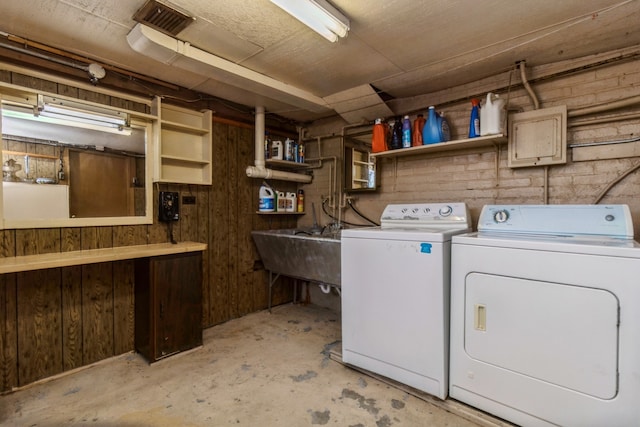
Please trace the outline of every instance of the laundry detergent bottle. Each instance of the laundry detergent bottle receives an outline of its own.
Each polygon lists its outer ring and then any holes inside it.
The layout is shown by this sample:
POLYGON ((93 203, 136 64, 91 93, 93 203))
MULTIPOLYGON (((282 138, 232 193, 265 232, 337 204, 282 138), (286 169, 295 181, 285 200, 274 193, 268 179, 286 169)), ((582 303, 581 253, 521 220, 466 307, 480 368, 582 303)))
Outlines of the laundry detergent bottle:
POLYGON ((423 114, 418 114, 416 119, 414 120, 413 127, 413 137, 412 146, 418 146, 423 145, 423 139, 422 134, 423 130, 426 120, 423 114))
POLYGON ((438 143, 441 142, 445 142, 450 140, 450 131, 448 123, 445 118, 436 113, 434 106, 430 106, 428 112, 427 120, 423 129, 423 145, 438 143))
POLYGON ((374 123, 372 134, 372 152, 375 153, 382 152, 387 150, 387 130, 386 126, 382 122, 382 118, 377 118, 374 123))
POLYGON ((259 212, 275 212, 275 200, 274 196, 275 194, 273 190, 265 183, 260 187, 259 194, 259 212))
POLYGON ((472 138, 479 137, 481 133, 480 128, 479 100, 475 98, 471 100, 472 108, 470 118, 468 138, 472 138))

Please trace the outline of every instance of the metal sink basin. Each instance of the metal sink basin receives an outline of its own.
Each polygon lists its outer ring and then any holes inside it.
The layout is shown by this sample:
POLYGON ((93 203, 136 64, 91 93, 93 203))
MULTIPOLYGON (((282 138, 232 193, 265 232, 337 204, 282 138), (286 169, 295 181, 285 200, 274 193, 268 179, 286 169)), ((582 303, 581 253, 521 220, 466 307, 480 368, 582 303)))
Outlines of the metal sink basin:
POLYGON ((273 273, 280 274, 291 277, 324 284, 337 286, 341 286, 341 250, 340 231, 319 234, 306 229, 281 229, 279 230, 272 230, 252 231, 252 235, 265 268, 273 273))

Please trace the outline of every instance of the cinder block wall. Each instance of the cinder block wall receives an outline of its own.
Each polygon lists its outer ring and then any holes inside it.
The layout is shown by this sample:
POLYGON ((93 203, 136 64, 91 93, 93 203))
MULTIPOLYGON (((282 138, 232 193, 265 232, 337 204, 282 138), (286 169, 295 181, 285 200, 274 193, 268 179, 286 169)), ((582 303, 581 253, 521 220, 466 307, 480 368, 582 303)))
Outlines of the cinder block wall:
MULTIPOLYGON (((569 119, 567 133, 567 164, 546 167, 508 168, 508 145, 494 146, 404 157, 379 159, 380 189, 374 193, 354 193, 355 205, 359 211, 376 220, 388 203, 464 201, 470 207, 475 227, 482 206, 486 204, 545 204, 545 193, 549 204, 593 204, 604 189, 611 185, 599 203, 624 203, 630 205, 636 230, 636 239, 640 239, 640 171, 633 171, 613 186, 614 181, 640 163, 640 142, 613 143, 640 137, 640 102, 632 106, 569 119), (613 117, 613 121, 585 125, 585 119, 613 117), (591 146, 592 142, 605 145, 591 146)), ((531 82, 542 109, 565 104, 569 111, 640 95, 640 61, 632 60, 531 82)), ((339 136, 345 123, 317 123, 306 131, 308 136, 337 135, 323 138, 319 145, 315 140, 307 145, 308 157, 342 157, 339 136)), ((319 214, 322 199, 329 195, 333 171, 329 166, 332 162, 325 161, 322 167, 314 170, 314 183, 304 186, 308 211, 313 201, 319 214)), ((462 101, 444 104, 440 109, 451 123, 453 139, 466 138, 471 105, 468 99, 457 96, 462 101)), ((503 99, 508 97, 510 111, 529 111, 534 109, 532 100, 520 84, 510 90, 497 91, 503 99)), ((487 79, 451 90, 468 98, 486 92, 487 79)), ((334 209, 340 219, 356 223, 364 223, 349 209, 334 209)), ((440 93, 433 96, 434 102, 426 95, 423 110, 418 107, 409 112, 413 121, 417 112, 425 113, 429 102, 437 103, 444 96, 440 93)), ((299 226, 311 225, 311 215, 299 219, 299 226)), ((323 214, 318 218, 323 225, 333 220, 323 214)), ((535 66, 529 73, 536 75, 535 66)), ((337 188, 342 188, 341 176, 337 188)))

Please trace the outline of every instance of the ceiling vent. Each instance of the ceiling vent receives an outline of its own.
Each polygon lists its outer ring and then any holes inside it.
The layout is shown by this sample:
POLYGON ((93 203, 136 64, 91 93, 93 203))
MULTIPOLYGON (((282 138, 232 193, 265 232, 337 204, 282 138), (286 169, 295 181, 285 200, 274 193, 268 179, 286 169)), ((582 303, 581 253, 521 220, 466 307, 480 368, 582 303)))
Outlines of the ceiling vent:
POLYGON ((148 0, 143 7, 137 11, 133 18, 136 22, 144 24, 168 35, 175 36, 183 30, 196 19, 155 0, 148 0))

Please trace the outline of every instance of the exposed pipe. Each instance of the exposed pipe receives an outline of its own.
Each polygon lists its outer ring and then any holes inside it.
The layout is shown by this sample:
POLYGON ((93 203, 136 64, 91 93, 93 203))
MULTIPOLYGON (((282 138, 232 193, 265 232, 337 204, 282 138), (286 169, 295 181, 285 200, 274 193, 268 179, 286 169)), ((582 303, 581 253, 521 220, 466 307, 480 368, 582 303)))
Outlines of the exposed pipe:
POLYGON ((88 65, 81 65, 74 62, 65 60, 58 58, 53 57, 20 47, 0 41, 0 47, 2 47, 10 50, 42 59, 62 65, 81 70, 88 72, 88 65))
POLYGON ((265 167, 265 144, 264 146, 265 138, 265 110, 263 106, 255 106, 255 135, 254 139, 255 143, 255 158, 254 165, 259 169, 265 167))
POLYGON ((521 80, 526 90, 532 99, 532 100, 534 104, 534 108, 535 110, 539 109, 539 102, 535 94, 527 80, 525 70, 526 62, 521 60, 519 64, 521 80))
POLYGON ((569 117, 573 117, 595 113, 597 113, 611 110, 635 105, 640 104, 640 95, 631 97, 615 101, 604 103, 594 106, 577 109, 568 110, 567 115, 569 117))
POLYGON ((265 126, 265 111, 263 106, 256 106, 255 111, 255 158, 254 162, 255 166, 248 166, 246 170, 246 175, 251 178, 272 179, 276 179, 288 181, 307 183, 311 182, 313 176, 309 175, 277 170, 267 169, 265 166, 265 150, 264 146, 265 126))
POLYGON ((253 166, 248 166, 246 170, 247 176, 251 178, 274 179, 296 182, 305 183, 309 183, 313 180, 311 175, 293 173, 284 171, 268 169, 264 168, 260 168, 253 166))

